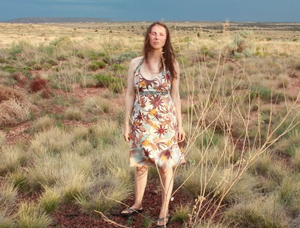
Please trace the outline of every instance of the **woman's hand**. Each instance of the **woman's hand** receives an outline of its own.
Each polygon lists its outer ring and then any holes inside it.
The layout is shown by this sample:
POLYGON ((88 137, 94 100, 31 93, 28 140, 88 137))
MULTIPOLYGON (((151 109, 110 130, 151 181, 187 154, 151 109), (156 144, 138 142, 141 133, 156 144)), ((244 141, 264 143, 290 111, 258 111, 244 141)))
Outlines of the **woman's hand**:
POLYGON ((126 124, 124 128, 123 137, 124 135, 124 140, 127 142, 129 142, 130 130, 129 124, 126 124))
POLYGON ((185 133, 182 126, 181 125, 178 129, 178 142, 183 142, 185 138, 185 133))

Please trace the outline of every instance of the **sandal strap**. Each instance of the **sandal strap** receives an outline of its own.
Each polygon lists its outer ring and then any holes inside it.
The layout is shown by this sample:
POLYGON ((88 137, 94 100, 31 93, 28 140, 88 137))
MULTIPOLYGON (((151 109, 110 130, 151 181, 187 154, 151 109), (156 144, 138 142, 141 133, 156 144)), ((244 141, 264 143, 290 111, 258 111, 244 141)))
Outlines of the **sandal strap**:
POLYGON ((127 207, 127 208, 122 211, 122 212, 122 214, 129 214, 134 212, 138 212, 142 210, 142 208, 137 209, 139 208, 135 208, 127 207), (123 213, 123 212, 127 212, 125 213, 123 213))
POLYGON ((170 215, 167 215, 167 216, 160 218, 157 219, 157 222, 160 222, 170 219, 170 215))

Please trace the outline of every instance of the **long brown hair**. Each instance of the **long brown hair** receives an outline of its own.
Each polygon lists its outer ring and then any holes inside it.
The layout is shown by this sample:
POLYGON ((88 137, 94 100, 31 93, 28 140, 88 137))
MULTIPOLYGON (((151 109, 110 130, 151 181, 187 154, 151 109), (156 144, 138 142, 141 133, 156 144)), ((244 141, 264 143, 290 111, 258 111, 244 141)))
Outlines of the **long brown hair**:
POLYGON ((166 35, 167 35, 165 44, 163 48, 163 60, 162 58, 161 63, 160 70, 162 71, 164 67, 170 72, 172 79, 177 78, 177 73, 174 66, 175 56, 175 55, 171 42, 169 30, 165 24, 161 22, 153 22, 148 28, 145 36, 144 43, 144 47, 143 51, 145 60, 147 63, 148 55, 152 48, 150 44, 150 40, 149 35, 151 32, 152 28, 156 25, 158 25, 164 27, 166 31, 166 35))

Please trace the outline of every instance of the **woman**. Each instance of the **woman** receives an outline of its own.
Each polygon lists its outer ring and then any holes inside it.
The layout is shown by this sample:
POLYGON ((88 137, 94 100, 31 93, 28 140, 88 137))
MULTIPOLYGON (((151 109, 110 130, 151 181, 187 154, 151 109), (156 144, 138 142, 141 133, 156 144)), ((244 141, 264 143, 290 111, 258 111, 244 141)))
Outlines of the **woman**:
POLYGON ((135 179, 135 202, 131 207, 127 208, 120 213, 124 216, 128 216, 142 211, 142 201, 147 181, 148 169, 148 165, 155 165, 159 170, 162 193, 162 203, 157 223, 157 227, 164 227, 169 221, 169 203, 173 187, 173 168, 180 164, 185 163, 181 148, 179 145, 185 138, 185 133, 182 126, 180 98, 179 93, 179 77, 180 71, 178 62, 175 59, 174 52, 170 40, 170 34, 168 28, 162 23, 156 22, 150 25, 145 36, 143 52, 144 56, 133 59, 130 64, 128 74, 128 82, 125 100, 125 118, 124 137, 126 141, 130 141, 130 166, 136 166, 135 179), (131 125, 129 122, 132 116, 131 125))

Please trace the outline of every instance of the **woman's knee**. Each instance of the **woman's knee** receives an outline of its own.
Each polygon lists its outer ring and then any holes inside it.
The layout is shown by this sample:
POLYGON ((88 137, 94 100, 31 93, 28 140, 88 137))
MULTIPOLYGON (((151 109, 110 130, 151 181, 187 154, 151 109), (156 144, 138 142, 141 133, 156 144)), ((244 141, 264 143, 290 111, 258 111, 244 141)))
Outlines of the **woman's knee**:
POLYGON ((170 173, 172 176, 173 172, 173 169, 171 168, 164 168, 166 169, 162 168, 160 170, 159 168, 160 175, 165 176, 169 175, 170 173))
POLYGON ((136 170, 137 174, 142 175, 148 171, 148 167, 146 166, 142 166, 140 167, 136 167, 136 170))

